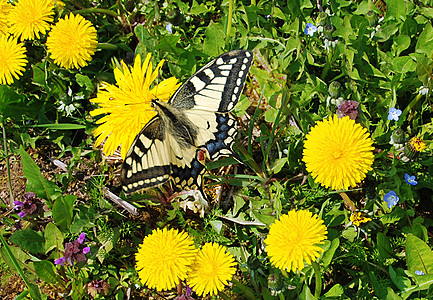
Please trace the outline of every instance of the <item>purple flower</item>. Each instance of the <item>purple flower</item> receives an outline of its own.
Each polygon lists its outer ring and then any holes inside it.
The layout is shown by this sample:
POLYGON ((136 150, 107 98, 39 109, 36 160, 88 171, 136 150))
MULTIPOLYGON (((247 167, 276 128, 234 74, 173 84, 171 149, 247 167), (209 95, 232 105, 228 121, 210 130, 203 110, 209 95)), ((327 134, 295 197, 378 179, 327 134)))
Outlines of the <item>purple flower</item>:
POLYGON ((336 112, 338 117, 341 118, 345 116, 349 116, 350 119, 354 120, 356 119, 358 114, 358 110, 359 102, 350 100, 344 100, 337 110, 337 112, 336 112))
POLYGON ((86 261, 86 255, 87 253, 91 253, 90 251, 90 247, 86 246, 84 242, 86 235, 85 233, 81 233, 79 237, 75 240, 74 241, 65 243, 65 248, 64 257, 60 258, 54 262, 56 265, 59 264, 63 265, 66 261, 71 267, 75 262, 86 261))
POLYGON ((398 121, 399 119, 399 117, 402 113, 402 111, 398 109, 394 108, 390 108, 388 116, 388 120, 393 120, 398 121))
POLYGON ((383 198, 384 201, 388 203, 387 204, 388 208, 391 208, 397 204, 399 200, 399 198, 394 191, 389 191, 391 192, 386 193, 383 198))
POLYGON ((312 37, 317 30, 317 27, 311 23, 307 23, 306 27, 304 31, 304 33, 311 36, 312 37))
POLYGON ((15 208, 14 206, 15 210, 17 210, 25 205, 24 204, 24 203, 20 201, 14 201, 15 208))
POLYGON ((56 265, 60 265, 59 264, 63 266, 65 264, 66 260, 66 259, 65 257, 61 257, 57 259, 54 261, 55 266, 56 265))
POLYGON ((417 270, 415 272, 416 275, 425 275, 425 273, 423 271, 417 270))
POLYGON ((411 176, 410 175, 406 173, 405 176, 405 180, 408 184, 412 185, 416 185, 419 183, 414 179, 416 178, 415 175, 411 176))
POLYGON ((82 244, 83 243, 86 236, 87 235, 83 232, 84 233, 81 233, 77 240, 79 244, 82 244))
POLYGON ((22 218, 27 214, 23 211, 22 211, 17 214, 20 218, 21 219, 22 218))

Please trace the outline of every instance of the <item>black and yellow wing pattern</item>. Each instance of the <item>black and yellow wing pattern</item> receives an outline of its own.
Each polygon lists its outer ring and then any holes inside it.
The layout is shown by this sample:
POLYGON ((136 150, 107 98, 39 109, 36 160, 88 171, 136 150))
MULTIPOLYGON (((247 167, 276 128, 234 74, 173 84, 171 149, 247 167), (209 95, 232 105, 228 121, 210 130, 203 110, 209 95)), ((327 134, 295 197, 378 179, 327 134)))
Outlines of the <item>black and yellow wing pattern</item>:
POLYGON ((202 191, 202 176, 205 170, 201 157, 204 152, 212 160, 232 154, 231 148, 236 131, 236 121, 229 113, 237 103, 244 87, 245 81, 253 60, 253 53, 245 50, 235 50, 223 54, 210 62, 193 75, 176 91, 167 103, 154 99, 151 104, 157 113, 144 127, 135 139, 123 163, 121 171, 121 182, 125 193, 131 193, 146 188, 162 184, 171 178, 177 186, 192 188, 196 186, 202 191))

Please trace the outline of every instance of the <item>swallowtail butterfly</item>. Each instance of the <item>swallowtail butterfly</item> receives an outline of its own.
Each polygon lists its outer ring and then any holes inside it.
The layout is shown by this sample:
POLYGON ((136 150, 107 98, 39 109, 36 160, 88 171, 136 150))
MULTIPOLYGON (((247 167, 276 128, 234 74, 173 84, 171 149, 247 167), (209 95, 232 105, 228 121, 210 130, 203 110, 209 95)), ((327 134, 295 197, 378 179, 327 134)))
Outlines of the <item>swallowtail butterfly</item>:
POLYGON ((237 103, 243 89, 253 58, 253 52, 242 50, 236 50, 225 53, 208 63, 184 83, 173 95, 168 102, 163 102, 153 98, 151 105, 158 114, 150 120, 136 137, 123 163, 121 171, 121 182, 125 193, 131 193, 146 188, 162 184, 171 178, 177 186, 192 188, 196 186, 202 191, 202 176, 205 170, 202 157, 204 151, 212 161, 218 157, 232 154, 231 146, 236 132, 235 126, 236 120, 228 114, 237 103))

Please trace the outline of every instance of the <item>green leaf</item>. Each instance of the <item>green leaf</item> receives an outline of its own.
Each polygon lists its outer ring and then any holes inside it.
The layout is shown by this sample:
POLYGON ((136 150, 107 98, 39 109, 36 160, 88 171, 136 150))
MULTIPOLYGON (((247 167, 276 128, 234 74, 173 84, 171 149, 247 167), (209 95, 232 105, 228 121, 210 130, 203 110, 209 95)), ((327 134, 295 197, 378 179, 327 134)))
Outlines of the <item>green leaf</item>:
POLYGON ((52 210, 52 214, 55 224, 64 232, 68 232, 72 221, 73 215, 73 206, 75 202, 77 197, 73 195, 65 195, 67 196, 62 196, 57 199, 54 203, 52 210))
POLYGON ((386 259, 387 258, 391 258, 393 257, 392 253, 393 253, 389 240, 386 235, 380 232, 377 235, 377 248, 382 258, 386 259))
POLYGON ((84 125, 69 123, 53 123, 51 124, 42 124, 34 125, 31 127, 45 128, 53 130, 73 130, 84 129, 87 127, 84 125))
POLYGON ((335 252, 338 248, 340 244, 340 242, 339 238, 334 238, 331 242, 327 240, 325 242, 325 246, 328 242, 329 243, 331 244, 328 249, 326 249, 322 257, 321 261, 323 264, 325 269, 329 266, 334 256, 335 252))
POLYGON ((135 26, 134 31, 135 35, 136 35, 140 42, 140 44, 144 45, 147 51, 148 52, 149 52, 154 48, 155 44, 154 39, 146 28, 141 24, 135 26))
POLYGON ((344 291, 343 287, 339 284, 336 284, 330 288, 328 292, 323 295, 324 298, 325 296, 325 299, 332 298, 337 298, 343 295, 344 291))
POLYGON ((35 117, 37 112, 33 107, 27 106, 24 95, 16 93, 12 90, 12 88, 7 85, 0 85, 0 118, 5 118, 9 117, 13 119, 21 119, 24 114, 35 117))
POLYGON ((428 57, 432 57, 433 55, 433 28, 430 22, 428 22, 423 31, 420 35, 417 41, 416 47, 415 48, 415 52, 418 53, 422 53, 426 55, 428 57))
POLYGON ((87 76, 81 74, 77 74, 75 75, 76 81, 81 87, 85 87, 87 91, 91 92, 94 90, 94 86, 90 78, 87 76))
POLYGON ((304 284, 303 289, 300 295, 299 296, 299 300, 315 300, 317 299, 311 292, 307 284, 304 284))
POLYGON ((52 223, 48 223, 46 227, 45 228, 45 253, 47 253, 53 249, 65 250, 63 244, 64 238, 61 232, 58 227, 57 227, 52 223))
POLYGON ((41 173, 39 168, 30 156, 24 149, 21 145, 18 151, 21 157, 21 161, 23 166, 23 171, 24 175, 27 180, 27 191, 31 191, 37 194, 38 197, 43 199, 50 200, 56 198, 56 194, 61 192, 60 188, 54 183, 47 180, 41 173))
POLYGON ((411 57, 407 56, 404 56, 400 57, 395 57, 392 61, 392 70, 396 72, 397 73, 401 73, 403 74, 408 72, 412 72, 416 70, 416 64, 411 57))
POLYGON ((423 241, 417 237, 411 234, 408 234, 406 242, 406 258, 408 269, 409 271, 414 272, 417 270, 424 272, 426 274, 433 274, 433 252, 427 244, 423 241))
POLYGON ((48 261, 34 261, 33 264, 37 276, 44 281, 49 284, 56 284, 61 282, 58 275, 57 276, 57 272, 56 268, 52 262, 48 261))
POLYGON ((44 253, 44 249, 45 241, 43 237, 33 230, 31 229, 23 229, 25 230, 20 230, 15 232, 9 239, 9 241, 19 246, 23 249, 27 250, 33 254, 44 253))
POLYGON ((404 290, 411 287, 411 282, 409 278, 407 277, 406 276, 403 269, 399 268, 395 271, 390 265, 389 270, 390 277, 392 281, 399 289, 403 291, 404 290))
POLYGON ((220 234, 222 229, 223 223, 223 222, 218 220, 214 220, 209 222, 214 230, 219 234, 220 234))
POLYGON ((223 26, 221 23, 214 23, 212 20, 205 31, 205 36, 203 52, 208 55, 215 57, 222 53, 225 45, 225 34, 223 26))

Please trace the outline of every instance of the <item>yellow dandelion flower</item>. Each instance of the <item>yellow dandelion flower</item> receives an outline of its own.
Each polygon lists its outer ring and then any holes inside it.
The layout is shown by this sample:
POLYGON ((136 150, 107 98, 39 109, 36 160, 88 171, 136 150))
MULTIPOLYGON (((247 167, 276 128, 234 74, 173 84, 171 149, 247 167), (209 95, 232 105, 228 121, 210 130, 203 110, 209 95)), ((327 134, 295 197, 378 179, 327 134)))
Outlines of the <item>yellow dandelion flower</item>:
POLYGON ((414 137, 409 140, 408 145, 411 151, 416 152, 422 152, 426 147, 426 145, 422 138, 414 137))
POLYGON ((4 35, 8 34, 9 30, 9 23, 7 19, 9 13, 12 8, 12 5, 5 0, 0 0, 0 35, 4 35))
POLYGON ((366 223, 373 220, 373 219, 365 217, 361 212, 355 212, 350 216, 350 220, 355 226, 359 227, 361 223, 366 223))
POLYGON ((151 89, 150 86, 156 78, 164 60, 161 61, 154 70, 150 61, 151 56, 149 53, 142 65, 139 54, 135 59, 134 65, 130 69, 123 61, 121 68, 114 69, 114 75, 118 86, 106 83, 103 85, 96 98, 89 100, 97 104, 101 107, 90 112, 91 116, 101 115, 105 115, 96 122, 99 126, 93 133, 97 137, 96 145, 100 145, 106 139, 103 150, 107 156, 113 154, 117 147, 121 144, 121 157, 124 159, 135 137, 156 113, 151 106, 151 100, 155 98, 166 102, 179 86, 176 78, 172 77, 163 81, 151 89))
POLYGON ((340 119, 335 115, 319 122, 311 129, 304 144, 303 156, 303 160, 306 164, 307 171, 309 171, 314 179, 325 187, 329 187, 335 190, 347 189, 355 186, 365 178, 367 172, 372 169, 372 164, 374 159, 372 141, 366 129, 352 120, 347 116, 340 119))
POLYGON ((275 221, 271 226, 267 237, 265 241, 267 254, 270 258, 270 262, 276 267, 282 270, 291 270, 295 272, 297 269, 302 270, 304 267, 304 261, 308 264, 317 259, 323 250, 318 244, 323 244, 327 233, 327 227, 323 224, 323 220, 314 215, 310 211, 304 210, 297 211, 293 210, 287 213, 289 214, 282 215, 280 219, 275 221))
POLYGON ((79 14, 75 15, 71 13, 67 15, 63 19, 59 20, 52 29, 49 34, 46 44, 51 57, 60 66, 68 69, 73 68, 85 67, 91 59, 96 50, 97 44, 97 32, 90 21, 86 20, 79 14))
POLYGON ((22 43, 18 43, 16 39, 12 38, 13 37, 0 36, 0 62, 1 60, 0 69, 0 84, 13 84, 14 78, 18 79, 22 75, 24 70, 25 70, 24 66, 26 65, 27 61, 25 54, 26 50, 22 43))
POLYGON ((187 283, 198 295, 216 295, 219 291, 223 290, 225 285, 231 280, 236 271, 235 267, 236 263, 232 255, 226 251, 226 247, 220 245, 215 243, 206 243, 198 253, 195 261, 192 266, 192 271, 188 274, 187 283))
POLYGON ((175 229, 168 230, 165 227, 163 230, 159 229, 154 230, 151 234, 145 237, 136 255, 136 268, 141 282, 151 288, 156 288, 157 291, 168 290, 176 286, 180 281, 185 279, 197 252, 192 239, 184 232, 180 233, 175 229))
POLYGON ((49 29, 54 17, 54 7, 55 5, 53 0, 19 0, 17 4, 13 8, 9 14, 8 19, 10 23, 10 32, 17 37, 19 37, 23 40, 39 39, 41 35, 45 34, 49 29))

